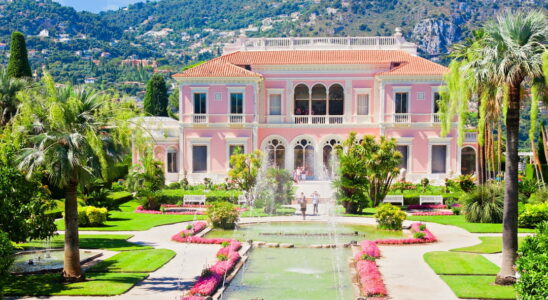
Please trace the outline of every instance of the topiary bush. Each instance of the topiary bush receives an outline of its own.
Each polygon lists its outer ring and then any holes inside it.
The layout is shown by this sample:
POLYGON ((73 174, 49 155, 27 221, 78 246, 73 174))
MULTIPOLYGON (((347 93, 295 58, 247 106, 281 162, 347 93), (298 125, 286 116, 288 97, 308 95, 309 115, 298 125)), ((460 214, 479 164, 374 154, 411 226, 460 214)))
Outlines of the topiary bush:
POLYGON ((546 280, 546 274, 548 274, 548 222, 544 221, 538 225, 538 234, 534 236, 530 236, 526 238, 521 247, 521 252, 516 262, 516 270, 520 275, 515 286, 518 294, 518 299, 527 300, 548 299, 548 280, 546 280))
POLYGON ((498 223, 502 222, 504 201, 503 200, 503 191, 502 187, 492 184, 477 187, 475 190, 465 195, 462 200, 464 212, 465 212, 465 218, 468 222, 477 223, 498 223))
POLYGON ((402 223, 406 218, 406 214, 398 207, 388 203, 379 206, 375 215, 379 228, 383 229, 394 230, 402 230, 402 223))
POLYGON ((99 208, 92 206, 88 206, 84 207, 78 207, 78 216, 79 226, 83 227, 98 226, 103 225, 106 221, 108 217, 108 210, 105 208, 99 208))
POLYGON ((548 221, 548 203, 541 203, 539 204, 525 204, 523 211, 519 214, 518 218, 518 222, 520 227, 533 228, 542 222, 548 221))
POLYGON ((239 218, 239 213, 235 205, 231 203, 227 202, 216 202, 211 205, 207 210, 208 218, 210 222, 214 228, 229 229, 234 229, 237 222, 239 218))
MULTIPOLYGON (((3 287, 9 275, 9 270, 14 260, 14 248, 8 236, 8 234, 0 230, 0 287, 3 287)), ((3 299, 3 288, 0 288, 0 299, 3 299)))

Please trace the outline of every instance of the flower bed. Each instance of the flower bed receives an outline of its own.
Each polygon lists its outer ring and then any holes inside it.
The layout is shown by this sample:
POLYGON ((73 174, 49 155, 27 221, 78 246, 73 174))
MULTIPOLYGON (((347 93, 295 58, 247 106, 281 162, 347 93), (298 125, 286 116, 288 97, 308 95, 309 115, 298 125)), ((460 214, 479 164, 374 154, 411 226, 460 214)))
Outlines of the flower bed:
POLYGON ((204 270, 199 278, 189 292, 189 295, 182 298, 184 300, 201 300, 205 297, 213 295, 222 284, 225 276, 232 271, 241 258, 238 251, 241 247, 241 243, 237 241, 233 240, 222 239, 223 241, 219 242, 221 239, 209 239, 201 238, 202 243, 215 244, 223 244, 223 247, 217 253, 217 257, 219 260, 212 266, 204 270))
POLYGON ((424 209, 447 209, 447 205, 441 204, 425 204, 421 205, 408 205, 407 208, 408 210, 419 209, 417 210, 424 209))
POLYGON ((209 207, 209 205, 191 204, 185 204, 181 205, 177 204, 161 204, 161 207, 168 208, 205 208, 209 207))
POLYGON ((141 206, 137 206, 136 210, 133 212, 137 213, 156 214, 175 215, 205 215, 206 213, 205 211, 201 211, 195 210, 191 211, 173 212, 164 212, 157 210, 144 210, 141 206))
POLYGON ((425 235, 421 238, 417 238, 395 239, 385 239, 375 240, 374 242, 377 244, 393 245, 410 244, 429 243, 437 241, 436 237, 427 229, 426 229, 424 224, 418 223, 413 223, 411 226, 411 232, 415 234, 415 233, 419 232, 425 235))
POLYGON ((191 227, 181 231, 173 236, 172 235, 172 240, 177 241, 175 237, 184 238, 189 237, 194 235, 202 231, 207 227, 207 223, 205 222, 196 222, 192 224, 190 224, 191 227))
POLYGON ((453 212, 449 211, 433 211, 431 212, 418 212, 410 214, 413 216, 444 216, 453 215, 453 212))
POLYGON ((387 296, 387 291, 380 272, 376 264, 375 260, 380 257, 380 251, 375 242, 369 241, 363 241, 360 245, 362 250, 356 254, 355 258, 356 262, 356 267, 361 290, 362 294, 368 297, 383 297, 387 296))

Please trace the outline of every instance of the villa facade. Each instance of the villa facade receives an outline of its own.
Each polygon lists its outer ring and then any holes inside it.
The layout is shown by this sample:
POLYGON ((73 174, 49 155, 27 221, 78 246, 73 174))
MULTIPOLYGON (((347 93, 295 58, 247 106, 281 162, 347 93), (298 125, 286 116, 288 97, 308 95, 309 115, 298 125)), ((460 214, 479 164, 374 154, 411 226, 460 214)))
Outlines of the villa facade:
POLYGON ((405 171, 407 181, 418 181, 425 177, 438 182, 462 173, 473 173, 476 168, 476 138, 474 133, 467 133, 463 147, 458 147, 456 128, 446 136, 440 136, 440 121, 436 102, 443 75, 448 71, 445 67, 417 56, 415 44, 406 41, 397 30, 394 36, 383 37, 329 38, 251 38, 241 37, 234 43, 226 46, 223 55, 175 75, 178 84, 180 99, 179 121, 167 118, 148 118, 147 125, 155 134, 154 156, 165 164, 167 181, 179 181, 185 176, 191 181, 198 182, 207 177, 220 182, 227 176, 230 155, 238 149, 247 153, 259 149, 264 153, 268 164, 291 171, 297 168, 306 169, 308 179, 330 179, 333 174, 334 147, 345 139, 350 132, 395 138, 404 157, 401 166, 405 171))

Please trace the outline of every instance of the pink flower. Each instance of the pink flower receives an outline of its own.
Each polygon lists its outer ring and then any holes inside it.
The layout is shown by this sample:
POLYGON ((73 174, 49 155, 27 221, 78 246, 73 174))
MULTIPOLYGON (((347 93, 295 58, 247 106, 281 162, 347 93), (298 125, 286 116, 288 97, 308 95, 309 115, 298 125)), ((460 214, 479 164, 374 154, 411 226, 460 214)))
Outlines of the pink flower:
POLYGON ((440 216, 449 215, 453 215, 453 212, 449 211, 437 211, 433 212, 420 212, 410 214, 413 216, 440 216))
POLYGON ((382 277, 375 262, 367 260, 359 260, 356 264, 359 280, 363 294, 367 296, 386 296, 387 294, 386 288, 382 279, 382 277))
POLYGON ((411 226, 411 232, 422 232, 425 234, 424 238, 417 238, 395 239, 385 239, 375 240, 374 242, 377 244, 402 245, 400 244, 412 244, 429 243, 437 241, 436 237, 427 229, 421 231, 420 228, 422 224, 420 223, 413 223, 411 226))
POLYGON ((205 298, 201 296, 185 296, 180 300, 204 300, 205 298))
POLYGON ((222 281, 222 277, 215 273, 210 274, 202 277, 201 276, 195 284, 190 290, 190 295, 208 296, 213 294, 219 285, 222 281))
POLYGON ((409 205, 408 204, 407 209, 446 209, 447 207, 447 205, 441 204, 425 204, 421 205, 409 205))

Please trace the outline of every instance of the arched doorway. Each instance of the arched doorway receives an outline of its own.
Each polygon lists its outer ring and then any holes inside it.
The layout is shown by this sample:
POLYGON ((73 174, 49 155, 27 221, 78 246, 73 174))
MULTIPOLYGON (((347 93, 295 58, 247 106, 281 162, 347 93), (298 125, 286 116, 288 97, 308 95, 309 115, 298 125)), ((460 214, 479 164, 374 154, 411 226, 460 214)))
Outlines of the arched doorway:
POLYGON ((336 168, 335 163, 336 165, 335 148, 336 146, 341 144, 341 140, 332 138, 334 139, 327 139, 323 145, 323 170, 324 174, 327 179, 331 179, 334 177, 336 168))
POLYGON ((285 152, 286 148, 283 141, 279 139, 275 138, 268 141, 264 151, 267 153, 268 162, 268 166, 272 167, 281 168, 285 168, 285 152))
POLYGON ((471 175, 475 173, 476 171, 476 152, 474 148, 470 147, 465 147, 461 149, 461 174, 466 175, 471 175))
POLYGON ((307 138, 303 138, 296 141, 294 148, 294 169, 300 168, 306 172, 307 179, 314 178, 314 148, 313 144, 311 140, 307 138))
POLYGON ((309 89, 306 85, 302 84, 300 84, 295 87, 294 96, 294 114, 297 115, 308 115, 309 109, 309 98, 310 96, 309 89))
POLYGON ((312 115, 326 115, 327 113, 327 91, 326 87, 320 84, 317 84, 313 86, 311 95, 311 99, 312 109, 310 113, 312 115))
POLYGON ((344 91, 343 87, 339 84, 333 84, 329 89, 329 107, 328 114, 331 115, 343 115, 344 113, 344 91))

